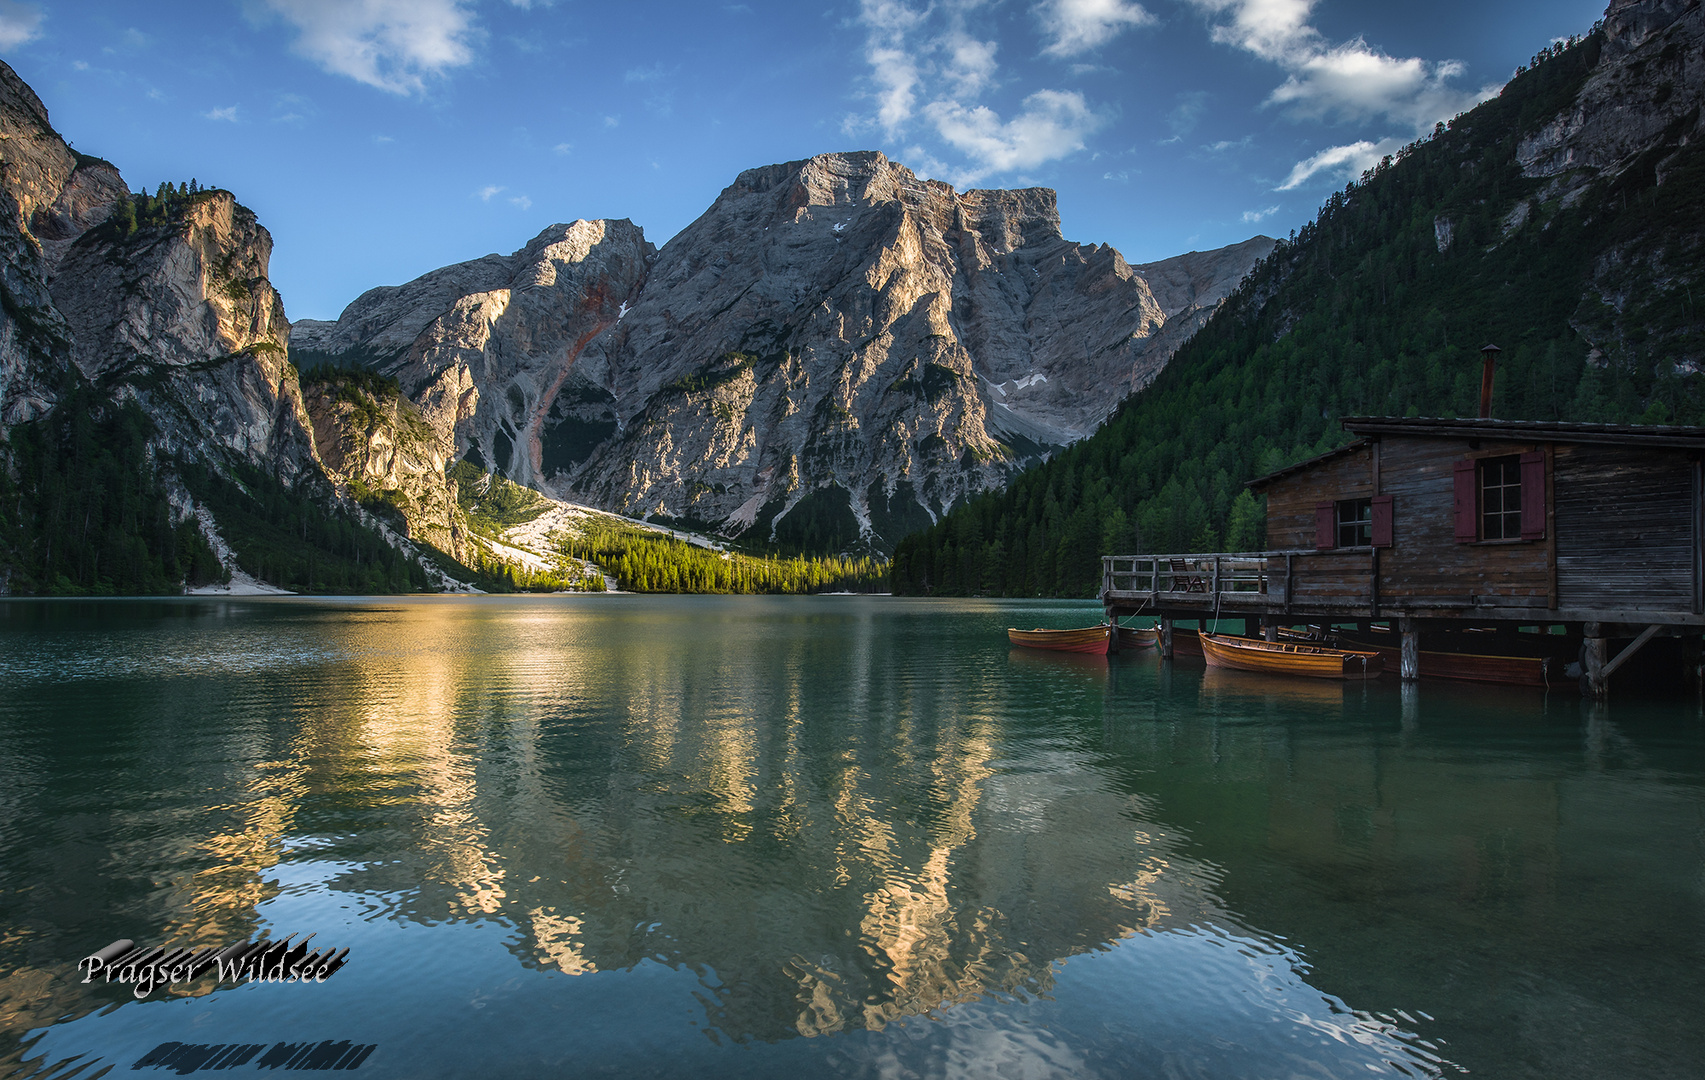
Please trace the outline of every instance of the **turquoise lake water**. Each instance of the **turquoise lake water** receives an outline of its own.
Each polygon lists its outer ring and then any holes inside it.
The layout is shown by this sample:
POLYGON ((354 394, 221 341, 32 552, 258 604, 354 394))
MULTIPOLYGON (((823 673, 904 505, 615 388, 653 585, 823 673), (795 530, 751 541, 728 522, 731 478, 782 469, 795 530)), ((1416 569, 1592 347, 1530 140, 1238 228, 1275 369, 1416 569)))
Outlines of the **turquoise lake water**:
MULTIPOLYGON (((1705 720, 1695 697, 1613 700, 1443 682, 1347 684, 1263 677, 1138 654, 1102 659, 1011 650, 1005 627, 1086 625, 1100 618, 1095 604, 898 598, 598 597, 0 601, 0 1074, 180 1076, 142 1063, 161 1045, 370 1045, 360 1076, 1027 1077, 1700 1077, 1705 982, 1705 720), (347 966, 321 985, 192 982, 136 1000, 125 985, 81 984, 76 962, 114 939, 199 947, 294 933, 350 950, 347 966)), ((258 1057, 220 1075, 255 1073, 258 1057)))

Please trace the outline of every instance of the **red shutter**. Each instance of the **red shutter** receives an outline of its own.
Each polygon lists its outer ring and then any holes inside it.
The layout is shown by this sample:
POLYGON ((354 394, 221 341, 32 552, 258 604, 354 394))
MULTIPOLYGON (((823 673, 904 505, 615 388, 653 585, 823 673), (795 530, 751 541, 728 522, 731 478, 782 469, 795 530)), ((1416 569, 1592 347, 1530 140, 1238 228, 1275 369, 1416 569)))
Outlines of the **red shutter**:
POLYGON ((1541 450, 1523 454, 1520 459, 1521 487, 1521 534, 1523 540, 1544 539, 1546 520, 1545 487, 1546 474, 1545 455, 1541 450))
POLYGON ((1455 462, 1454 483, 1454 502, 1455 538, 1458 543, 1472 542, 1478 539, 1478 524, 1476 483, 1477 479, 1476 461, 1470 459, 1460 459, 1455 462))
POLYGON ((1316 546, 1320 551, 1336 547, 1336 527, 1335 504, 1331 502, 1321 502, 1316 505, 1316 546))
POLYGON ((1372 547, 1393 547, 1393 496, 1383 495, 1372 498, 1372 547))

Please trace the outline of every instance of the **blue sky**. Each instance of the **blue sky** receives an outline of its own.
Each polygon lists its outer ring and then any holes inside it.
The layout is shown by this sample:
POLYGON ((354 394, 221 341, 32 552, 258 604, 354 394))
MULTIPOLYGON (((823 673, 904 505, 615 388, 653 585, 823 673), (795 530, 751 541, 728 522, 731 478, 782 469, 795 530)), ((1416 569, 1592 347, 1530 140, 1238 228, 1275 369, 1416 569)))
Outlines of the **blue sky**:
POLYGON ((401 282, 442 264, 515 249, 553 221, 631 217, 659 245, 694 219, 742 169, 838 150, 877 148, 920 173, 968 187, 1053 186, 1069 239, 1114 245, 1135 263, 1290 230, 1310 219, 1326 195, 1380 154, 1474 103, 1555 38, 1585 31, 1603 12, 1603 0, 1439 0, 1430 4, 1278 0, 829 0, 812 3, 594 3, 582 0, 232 0, 206 3, 0 0, 0 54, 46 101, 56 127, 80 150, 114 161, 134 189, 187 178, 233 190, 274 234, 272 273, 291 317, 332 318, 364 288, 401 282))

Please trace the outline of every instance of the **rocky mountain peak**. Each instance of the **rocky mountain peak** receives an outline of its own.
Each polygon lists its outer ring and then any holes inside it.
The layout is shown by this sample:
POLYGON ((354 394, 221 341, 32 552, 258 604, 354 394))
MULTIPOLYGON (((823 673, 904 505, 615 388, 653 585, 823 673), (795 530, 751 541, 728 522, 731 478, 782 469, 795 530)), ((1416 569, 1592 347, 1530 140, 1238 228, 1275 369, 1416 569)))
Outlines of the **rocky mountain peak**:
POLYGON ((1699 6, 1698 0, 1611 0, 1604 17, 1605 47, 1613 52, 1626 52, 1637 48, 1654 34, 1661 32, 1689 12, 1697 13, 1699 6))
POLYGON ((1167 301, 1111 247, 1073 244, 1062 237, 1055 193, 1046 189, 957 192, 950 184, 922 179, 877 151, 830 154, 743 171, 702 215, 656 252, 629 221, 555 225, 512 256, 489 256, 365 293, 333 323, 298 322, 291 342, 299 357, 354 358, 395 376, 445 442, 445 451, 554 494, 613 509, 744 531, 812 546, 883 546, 972 492, 999 485, 1014 469, 1090 432, 1124 394, 1147 383, 1176 346, 1273 243, 1260 239, 1180 265, 1155 264, 1167 301))

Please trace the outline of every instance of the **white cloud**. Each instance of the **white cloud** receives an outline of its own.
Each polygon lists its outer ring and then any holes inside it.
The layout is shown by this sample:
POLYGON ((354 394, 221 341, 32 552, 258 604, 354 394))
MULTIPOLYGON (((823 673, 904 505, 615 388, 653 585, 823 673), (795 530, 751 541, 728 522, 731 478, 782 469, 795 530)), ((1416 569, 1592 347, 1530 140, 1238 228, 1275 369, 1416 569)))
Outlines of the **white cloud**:
POLYGON ((527 195, 520 195, 507 200, 509 203, 524 211, 529 209, 532 205, 532 200, 527 195))
POLYGON ((1253 135, 1247 135, 1237 140, 1220 140, 1214 143, 1202 146, 1202 150, 1208 153, 1215 154, 1223 153, 1229 150, 1246 148, 1253 143, 1253 135))
POLYGON ((426 79, 470 62, 479 36, 471 13, 460 0, 264 0, 265 5, 301 32, 293 48, 326 70, 392 93, 407 94, 424 90, 426 79))
POLYGON ((1259 210, 1252 210, 1243 212, 1241 218, 1244 223, 1254 224, 1278 212, 1279 207, 1275 205, 1259 210))
MULTIPOLYGON (((870 69, 867 98, 873 105, 871 114, 846 116, 841 129, 850 137, 875 129, 891 140, 907 139, 906 159, 923 174, 964 185, 994 173, 1032 168, 1083 149, 1085 138, 1104 124, 1106 118, 1075 91, 1040 89, 1029 93, 1009 120, 982 99, 1000 87, 997 43, 985 34, 973 33, 966 19, 983 4, 970 0, 861 0, 859 22, 866 30, 864 57, 870 69), (962 160, 946 164, 916 141, 925 129, 962 160)), ((1123 22, 1150 18, 1130 0, 1049 0, 1043 18, 1075 18, 1073 33, 1090 34, 1103 23, 1115 34, 1123 22)))
POLYGON ((629 69, 624 73, 623 81, 627 83, 646 82, 657 81, 665 76, 661 62, 646 67, 637 67, 629 69))
POLYGON ((1292 190, 1315 175, 1321 173, 1336 174, 1348 178, 1354 178, 1376 165, 1381 158, 1396 151, 1402 144, 1401 140, 1390 138, 1375 142, 1363 140, 1326 149, 1295 165, 1286 180, 1275 189, 1281 191, 1292 190))
POLYGON ((605 128, 615 128, 619 126, 620 122, 619 117, 606 115, 603 121, 605 128))
POLYGON ((502 186, 496 185, 487 185, 478 190, 475 194, 480 199, 485 202, 489 202, 494 196, 506 189, 502 186))
POLYGON ((565 142, 554 145, 554 152, 559 155, 566 155, 570 154, 573 148, 572 143, 565 142))
POLYGON ((11 0, 0 0, 0 49, 12 49, 23 45, 41 36, 41 27, 44 17, 43 12, 35 6, 11 0))
POLYGON ((211 120, 220 121, 236 122, 238 108, 234 105, 225 107, 216 107, 203 113, 204 118, 211 120))
POLYGON ((1127 29, 1152 24, 1156 19, 1141 6, 1128 0, 1047 0, 1036 10, 1050 41, 1043 51, 1044 55, 1064 58, 1075 56, 1102 46, 1127 29))
POLYGON ((77 60, 72 63, 73 69, 80 72, 89 70, 90 65, 85 61, 77 60))
POLYGON ((1271 93, 1268 101, 1303 119, 1386 119, 1399 122, 1420 134, 1439 120, 1455 116, 1497 92, 1494 85, 1475 91, 1452 88, 1446 81, 1462 73, 1462 65, 1453 61, 1430 64, 1418 58, 1397 59, 1374 51, 1359 39, 1312 56, 1294 67, 1285 81, 1271 93))
POLYGON ((1319 48, 1322 40, 1318 32, 1306 24, 1315 0, 1190 0, 1199 8, 1216 15, 1231 12, 1231 21, 1218 23, 1213 30, 1213 40, 1241 48, 1271 62, 1284 64, 1291 58, 1307 54, 1319 48))
POLYGON ((1463 64, 1450 60, 1430 63, 1420 58, 1395 58, 1373 47, 1360 37, 1332 46, 1308 21, 1315 0, 1190 0, 1196 7, 1218 18, 1212 32, 1214 40, 1249 52, 1286 70, 1288 76, 1266 101, 1300 119, 1384 119, 1401 122, 1420 134, 1439 120, 1456 115, 1496 92, 1496 85, 1473 91, 1452 88, 1447 81, 1463 74, 1463 64))
POLYGON ((919 64, 908 49, 908 35, 921 26, 929 14, 928 9, 916 12, 900 0, 862 0, 860 19, 869 31, 866 48, 866 60, 872 67, 878 105, 877 119, 886 133, 892 138, 912 116, 916 101, 916 91, 920 81, 919 64))
POLYGON ((955 92, 963 96, 973 96, 992 86, 998 65, 995 59, 997 43, 993 41, 982 41, 963 33, 954 33, 946 42, 947 60, 943 74, 952 85, 955 92))
POLYGON ((1084 138, 1105 123, 1076 92, 1041 90, 1024 99, 1021 114, 1007 122, 986 106, 967 107, 955 101, 933 101, 924 111, 939 135, 949 144, 970 158, 976 165, 959 173, 958 182, 972 183, 991 173, 1032 168, 1084 148, 1084 138))
MULTIPOLYGON (((1466 70, 1459 61, 1429 62, 1420 58, 1394 58, 1359 37, 1333 46, 1308 22, 1316 0, 1188 0, 1214 19, 1213 40, 1242 49, 1285 69, 1286 77, 1265 102, 1300 120, 1383 121, 1403 126, 1417 135, 1430 130, 1435 123, 1465 111, 1498 92, 1495 84, 1468 91, 1449 84, 1466 70)), ((1346 170, 1359 175, 1370 151, 1374 162, 1401 143, 1388 137, 1377 144, 1365 141, 1331 147, 1297 164, 1279 190, 1289 190, 1317 173, 1346 170)))

